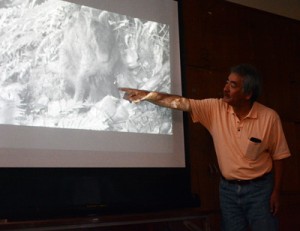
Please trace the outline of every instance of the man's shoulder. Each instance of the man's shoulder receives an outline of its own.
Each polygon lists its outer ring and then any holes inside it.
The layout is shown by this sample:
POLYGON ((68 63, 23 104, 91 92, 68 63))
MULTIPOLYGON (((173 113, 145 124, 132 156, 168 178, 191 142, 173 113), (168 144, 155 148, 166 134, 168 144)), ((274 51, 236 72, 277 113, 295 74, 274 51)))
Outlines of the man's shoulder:
POLYGON ((261 115, 265 116, 269 116, 277 118, 279 117, 278 113, 273 109, 261 103, 257 102, 255 102, 254 105, 254 109, 257 113, 258 115, 263 116, 261 115))
POLYGON ((191 99, 189 100, 197 103, 201 103, 214 104, 225 104, 225 103, 222 99, 218 98, 207 98, 203 99, 191 99))
POLYGON ((207 98, 203 99, 190 99, 190 100, 192 107, 197 107, 201 106, 208 107, 222 107, 226 108, 228 107, 227 103, 225 103, 222 99, 216 98, 207 98))

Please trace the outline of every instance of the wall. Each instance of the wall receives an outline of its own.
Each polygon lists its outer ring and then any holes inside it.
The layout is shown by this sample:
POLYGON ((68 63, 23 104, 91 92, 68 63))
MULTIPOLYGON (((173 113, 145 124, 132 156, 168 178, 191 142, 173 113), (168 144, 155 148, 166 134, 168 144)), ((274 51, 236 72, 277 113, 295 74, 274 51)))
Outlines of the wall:
POLYGON ((286 1, 278 0, 263 0, 265 1, 257 0, 228 0, 226 1, 233 2, 234 2, 242 5, 251 7, 262 10, 268 12, 287 17, 293 19, 300 20, 300 7, 299 0, 284 0, 286 1))

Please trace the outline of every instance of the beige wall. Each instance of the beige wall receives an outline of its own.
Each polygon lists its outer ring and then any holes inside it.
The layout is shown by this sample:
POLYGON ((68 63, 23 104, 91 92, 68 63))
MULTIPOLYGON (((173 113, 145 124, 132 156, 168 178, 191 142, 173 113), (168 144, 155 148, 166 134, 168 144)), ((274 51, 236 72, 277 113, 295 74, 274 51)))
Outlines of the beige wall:
POLYGON ((300 0, 227 0, 227 1, 254 8, 261 10, 279 15, 293 19, 300 20, 300 0))

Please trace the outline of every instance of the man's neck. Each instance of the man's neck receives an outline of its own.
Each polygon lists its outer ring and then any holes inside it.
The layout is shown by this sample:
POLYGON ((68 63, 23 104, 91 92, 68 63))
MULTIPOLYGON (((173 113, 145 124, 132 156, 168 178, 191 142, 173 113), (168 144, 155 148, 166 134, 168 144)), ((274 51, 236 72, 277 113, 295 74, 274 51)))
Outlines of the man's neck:
POLYGON ((237 107, 233 107, 233 109, 237 117, 241 120, 245 118, 249 113, 253 105, 252 102, 251 104, 247 104, 242 106, 237 107))

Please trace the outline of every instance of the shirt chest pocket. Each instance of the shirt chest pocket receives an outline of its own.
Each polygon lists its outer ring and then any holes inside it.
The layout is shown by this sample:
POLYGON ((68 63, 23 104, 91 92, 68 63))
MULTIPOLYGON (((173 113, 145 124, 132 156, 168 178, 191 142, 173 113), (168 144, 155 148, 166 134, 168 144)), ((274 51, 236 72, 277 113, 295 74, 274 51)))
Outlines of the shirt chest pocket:
POLYGON ((260 155, 265 149, 264 144, 260 139, 256 138, 251 138, 247 140, 245 148, 245 157, 248 159, 253 160, 257 160, 260 155))

